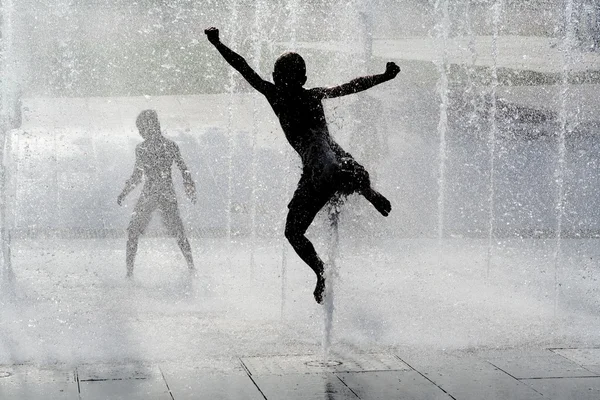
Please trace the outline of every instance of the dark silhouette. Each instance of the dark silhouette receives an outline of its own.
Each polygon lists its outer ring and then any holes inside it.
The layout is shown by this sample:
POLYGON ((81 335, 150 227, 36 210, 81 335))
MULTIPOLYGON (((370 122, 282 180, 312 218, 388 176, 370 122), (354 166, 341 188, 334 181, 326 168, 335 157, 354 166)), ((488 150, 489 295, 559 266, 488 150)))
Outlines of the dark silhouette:
POLYGON ((309 89, 302 88, 307 79, 305 63, 301 56, 295 53, 285 53, 275 61, 273 76, 274 84, 262 79, 248 64, 245 59, 220 42, 218 29, 210 28, 205 31, 208 39, 231 66, 241 73, 250 85, 266 97, 278 118, 288 141, 302 159, 303 169, 302 175, 292 199, 288 206, 289 210, 286 223, 285 234, 291 245, 303 261, 311 267, 317 276, 317 282, 314 292, 315 301, 322 303, 325 284, 323 273, 323 263, 317 254, 311 242, 306 238, 305 233, 316 215, 330 199, 339 194, 345 195, 356 192, 364 196, 382 215, 387 216, 391 210, 391 204, 385 197, 371 188, 369 176, 366 170, 359 164, 333 140, 329 133, 322 104, 322 100, 351 94, 362 91, 394 78, 401 70, 396 64, 389 62, 383 74, 357 78, 340 86, 329 88, 320 87, 309 89))
POLYGON ((141 112, 137 118, 136 125, 144 141, 136 146, 136 159, 133 173, 122 192, 118 197, 117 202, 120 206, 124 199, 141 181, 145 177, 143 189, 135 207, 128 229, 128 238, 126 250, 127 277, 132 277, 135 257, 137 250, 139 237, 144 232, 150 221, 153 213, 157 208, 162 214, 163 221, 170 232, 174 234, 190 270, 195 270, 190 245, 186 237, 183 223, 180 217, 171 174, 171 169, 174 162, 181 171, 186 194, 192 202, 196 203, 196 195, 195 186, 190 173, 181 155, 178 145, 162 135, 156 111, 152 110, 146 110, 141 112))

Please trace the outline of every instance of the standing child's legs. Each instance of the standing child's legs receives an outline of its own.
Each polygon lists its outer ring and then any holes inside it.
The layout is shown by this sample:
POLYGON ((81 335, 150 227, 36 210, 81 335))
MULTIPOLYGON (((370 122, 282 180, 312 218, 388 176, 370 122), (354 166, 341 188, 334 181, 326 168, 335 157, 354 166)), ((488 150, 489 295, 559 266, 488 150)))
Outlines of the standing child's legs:
POLYGON ((191 247, 187 238, 184 234, 177 236, 177 243, 185 259, 189 269, 191 270, 195 270, 191 248, 191 247))
POLYGON ((132 215, 130 223, 127 229, 128 233, 128 239, 126 247, 126 255, 127 277, 132 277, 135 258, 138 247, 139 238, 148 225, 151 219, 151 215, 157 204, 142 194, 137 202, 132 215))
POLYGON ((190 244, 186 236, 184 226, 179 213, 176 199, 175 199, 174 195, 168 199, 162 201, 160 206, 165 224, 171 233, 176 237, 178 245, 183 255, 190 270, 194 270, 195 268, 190 244))
POLYGON ((138 245, 139 235, 134 234, 131 232, 129 232, 128 237, 126 248, 126 261, 127 271, 126 275, 128 278, 132 277, 133 273, 134 264, 135 258, 137 251, 138 245))

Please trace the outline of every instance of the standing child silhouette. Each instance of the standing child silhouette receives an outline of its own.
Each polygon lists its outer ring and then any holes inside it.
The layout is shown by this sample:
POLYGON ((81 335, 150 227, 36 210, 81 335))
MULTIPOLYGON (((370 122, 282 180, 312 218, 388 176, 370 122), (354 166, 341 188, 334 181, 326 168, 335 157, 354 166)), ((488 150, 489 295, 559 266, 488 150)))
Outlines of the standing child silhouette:
POLYGON ((302 175, 292 199, 288 206, 289 210, 286 222, 285 235, 291 245, 302 260, 311 267, 317 276, 314 297, 318 304, 322 304, 325 282, 323 262, 317 254, 314 247, 305 234, 318 212, 337 194, 348 194, 356 192, 364 196, 382 215, 387 216, 391 210, 391 204, 386 198, 371 187, 368 172, 336 143, 329 133, 322 103, 323 99, 338 97, 360 92, 392 79, 399 73, 400 69, 394 62, 388 62, 384 74, 356 78, 346 84, 329 88, 320 87, 309 89, 302 88, 307 79, 305 62, 299 54, 291 52, 285 53, 275 61, 273 76, 273 83, 264 80, 249 66, 245 59, 220 42, 218 29, 213 27, 205 30, 208 39, 231 66, 241 73, 251 86, 265 96, 278 118, 287 140, 300 156, 303 166, 302 175))
POLYGON ((196 195, 195 186, 190 173, 181 155, 178 145, 162 135, 156 111, 152 110, 145 110, 140 113, 136 121, 137 128, 144 141, 135 147, 136 159, 133 174, 127 181, 122 192, 118 197, 117 202, 120 206, 126 196, 145 178, 143 189, 134 209, 128 229, 128 238, 126 250, 127 277, 132 277, 139 238, 147 227, 155 210, 161 210, 163 220, 170 232, 176 236, 178 244, 184 256, 190 270, 194 270, 194 265, 191 250, 179 212, 171 174, 171 169, 174 162, 181 171, 186 194, 192 202, 196 203, 196 195))

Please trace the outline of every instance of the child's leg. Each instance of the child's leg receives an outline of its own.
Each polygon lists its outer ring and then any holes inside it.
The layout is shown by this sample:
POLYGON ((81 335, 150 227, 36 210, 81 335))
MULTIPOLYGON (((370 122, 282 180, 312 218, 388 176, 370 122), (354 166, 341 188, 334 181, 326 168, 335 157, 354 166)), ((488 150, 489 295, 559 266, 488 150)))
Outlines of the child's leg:
POLYGON ((342 190, 348 193, 355 191, 359 193, 365 197, 383 216, 387 216, 391 210, 391 204, 389 200, 371 187, 370 178, 368 173, 363 166, 358 163, 352 158, 347 157, 342 159, 340 174, 341 172, 342 190))
POLYGON ((128 278, 132 277, 133 273, 134 264, 135 258, 137 251, 138 245, 139 235, 133 234, 130 232, 128 236, 128 239, 126 247, 126 261, 127 271, 126 275, 128 278))
POLYGON ((195 270, 191 248, 191 247, 187 238, 185 235, 181 235, 183 236, 178 236, 177 241, 179 247, 185 259, 189 269, 191 270, 195 270))
POLYGON ((322 304, 325 281, 323 274, 323 262, 317 254, 315 248, 305 235, 308 228, 321 208, 327 203, 328 199, 324 199, 316 202, 312 198, 312 202, 308 204, 300 202, 291 201, 289 211, 286 222, 285 235, 291 245, 299 256, 315 273, 317 277, 317 283, 313 294, 317 303, 322 304))
POLYGON ((391 210, 391 204, 388 199, 370 187, 367 189, 359 192, 384 216, 388 216, 391 210))
POLYGON ((137 202, 129 225, 127 229, 128 233, 128 238, 126 248, 126 255, 127 277, 132 277, 135 259, 138 247, 139 238, 149 224, 154 207, 153 201, 148 201, 142 194, 137 202))
POLYGON ((161 203, 161 210, 164 222, 171 233, 175 235, 179 247, 183 255, 190 270, 194 270, 195 268, 190 244, 186 236, 184 226, 179 213, 176 200, 174 197, 171 199, 161 203))

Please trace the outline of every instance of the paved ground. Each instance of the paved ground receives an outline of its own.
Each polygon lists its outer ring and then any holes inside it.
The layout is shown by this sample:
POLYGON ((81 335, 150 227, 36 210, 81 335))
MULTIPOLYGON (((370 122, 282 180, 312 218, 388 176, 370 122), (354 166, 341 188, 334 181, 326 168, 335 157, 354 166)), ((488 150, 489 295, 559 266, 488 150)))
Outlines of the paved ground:
POLYGON ((325 364, 321 355, 307 355, 242 357, 225 360, 204 360, 197 364, 106 364, 80 365, 76 367, 18 365, 0 366, 0 397, 4 400, 39 400, 77 399, 86 400, 115 399, 139 400, 226 399, 322 399, 421 400, 425 399, 490 400, 525 400, 534 399, 575 400, 598 399, 600 395, 600 349, 546 349, 542 350, 509 350, 454 354, 405 355, 389 353, 332 355, 325 364), (211 362, 219 370, 224 372, 217 373, 210 368, 211 362))
POLYGON ((596 260, 598 249, 597 240, 564 241, 561 267, 553 272, 552 241, 537 240, 500 242, 494 250, 494 261, 486 279, 484 258, 486 241, 460 240, 447 243, 441 261, 437 241, 395 240, 380 247, 364 241, 343 243, 335 289, 335 309, 329 357, 324 365, 322 307, 311 302, 311 274, 290 255, 286 269, 281 270, 281 244, 258 242, 254 256, 255 265, 249 262, 248 243, 225 246, 222 241, 193 240, 197 260, 204 270, 197 283, 191 283, 173 241, 147 238, 142 242, 135 282, 123 282, 123 240, 23 240, 15 242, 13 297, 0 297, 0 400, 110 399, 420 399, 531 399, 582 400, 600 398, 600 357, 596 260), (359 268, 368 259, 371 271, 359 268))

